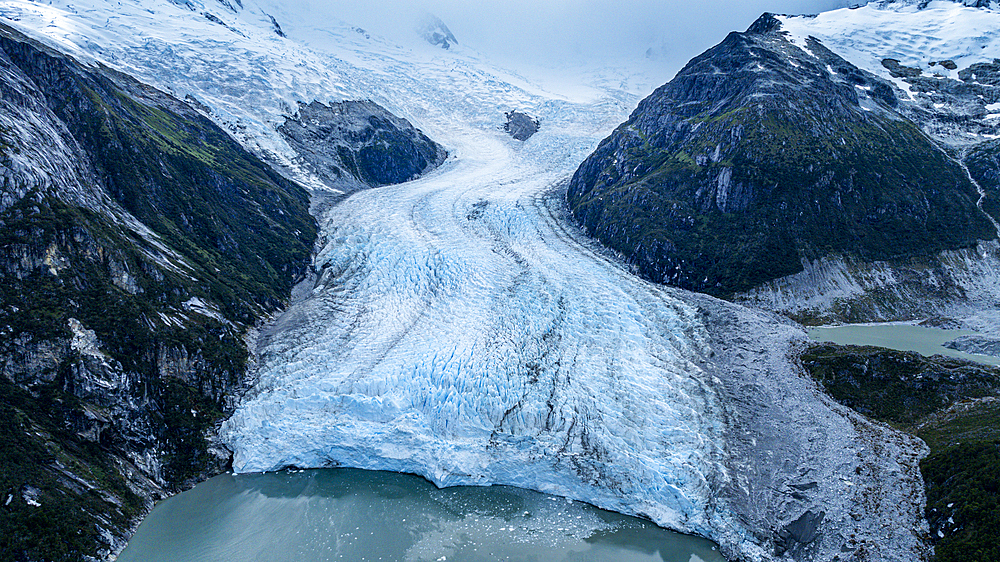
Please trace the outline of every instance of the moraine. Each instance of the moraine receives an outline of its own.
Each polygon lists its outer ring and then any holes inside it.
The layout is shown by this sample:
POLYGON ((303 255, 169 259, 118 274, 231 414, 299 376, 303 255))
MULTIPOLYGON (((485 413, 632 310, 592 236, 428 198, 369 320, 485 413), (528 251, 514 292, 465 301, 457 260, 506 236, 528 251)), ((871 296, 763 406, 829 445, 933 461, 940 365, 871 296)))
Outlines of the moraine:
MULTIPOLYGON (((792 359, 806 335, 793 323, 708 297, 644 282, 570 226, 564 203, 564 181, 634 105, 636 97, 609 79, 594 86, 600 94, 570 102, 485 63, 472 54, 431 54, 364 39, 350 27, 319 31, 278 4, 253 2, 282 17, 283 34, 308 36, 310 48, 272 33, 272 22, 249 12, 225 17, 237 35, 183 7, 162 2, 153 17, 133 2, 113 13, 100 2, 84 11, 10 0, 3 9, 29 32, 45 29, 62 47, 112 63, 155 85, 200 100, 248 146, 307 180, 274 127, 294 102, 370 99, 406 118, 447 149, 451 157, 436 171, 409 183, 355 193, 333 205, 316 204, 321 234, 314 276, 299 287, 297 300, 263 335, 255 384, 222 431, 238 472, 338 466, 415 473, 439 485, 509 485, 555 494, 627 514, 645 516, 661 526, 710 538, 731 558, 833 560, 847 552, 871 552, 881 560, 914 560, 925 554, 922 483, 917 464, 924 449, 919 442, 854 414, 829 400, 792 359), (522 145, 497 129, 501 118, 514 107, 540 118, 542 129, 522 145)), ((328 198, 318 182, 310 181, 317 204, 328 198)))

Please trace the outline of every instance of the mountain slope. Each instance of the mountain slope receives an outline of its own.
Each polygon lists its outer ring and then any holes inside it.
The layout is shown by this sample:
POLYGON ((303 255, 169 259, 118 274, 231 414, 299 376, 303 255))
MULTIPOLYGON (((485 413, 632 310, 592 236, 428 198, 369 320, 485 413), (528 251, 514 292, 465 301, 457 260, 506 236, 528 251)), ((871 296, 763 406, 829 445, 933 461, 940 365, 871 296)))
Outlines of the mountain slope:
POLYGON ((447 152, 406 121, 393 115, 374 102, 345 101, 328 105, 315 101, 309 104, 299 104, 298 116, 287 118, 278 130, 297 153, 302 168, 309 170, 333 189, 349 191, 371 186, 381 186, 400 183, 414 179, 440 165, 447 156, 447 152))
MULTIPOLYGON (((895 110, 916 125, 968 174, 977 191, 977 203, 995 232, 1000 228, 995 191, 988 176, 1000 124, 1000 85, 997 81, 995 60, 1000 50, 1000 11, 995 3, 938 1, 932 2, 877 2, 861 8, 837 10, 812 16, 778 16, 788 39, 799 47, 816 40, 852 63, 890 85, 897 102, 895 110)), ((829 255, 803 263, 803 272, 773 280, 735 296, 738 302, 783 313, 809 323, 917 320, 932 317, 943 318, 986 335, 998 333, 1000 313, 995 304, 1000 298, 1000 245, 992 233, 984 241, 964 249, 875 261, 847 253, 829 255)))
POLYGON ((803 270, 803 262, 833 254, 853 256, 868 261, 931 255, 943 250, 966 248, 997 236, 992 224, 976 207, 979 195, 961 167, 912 124, 892 109, 898 104, 890 84, 853 66, 812 39, 801 48, 788 40, 776 18, 766 14, 744 34, 735 33, 687 65, 674 80, 643 101, 633 115, 580 166, 566 194, 575 217, 590 233, 625 256, 645 277, 689 289, 727 296, 803 270))
POLYGON ((0 331, 0 402, 5 424, 0 452, 0 490, 6 504, 0 512, 1 549, 5 560, 74 560, 102 558, 121 549, 132 527, 157 498, 225 468, 229 454, 211 442, 211 434, 243 378, 249 352, 243 339, 248 329, 284 303, 294 281, 306 271, 316 227, 308 212, 308 195, 249 154, 211 122, 181 102, 107 69, 85 67, 5 27, 0 27, 0 86, 4 91, 0 164, 4 176, 0 210, 0 331))
POLYGON ((315 281, 303 285, 293 306, 263 332, 258 381, 226 425, 225 440, 234 449, 236 470, 286 466, 354 466, 417 472, 440 483, 506 483, 547 491, 653 519, 662 525, 711 537, 733 559, 840 559, 850 552, 875 560, 914 561, 925 553, 918 442, 833 404, 806 378, 792 358, 805 335, 793 324, 709 297, 666 288, 636 278, 567 222, 559 186, 636 101, 613 72, 579 98, 556 97, 461 51, 464 47, 405 51, 346 27, 309 28, 297 2, 269 6, 285 37, 254 9, 232 18, 212 3, 189 2, 197 11, 162 2, 59 2, 48 5, 10 0, 24 27, 62 46, 140 73, 182 96, 198 99, 248 147, 292 161, 293 152, 274 129, 300 100, 374 99, 445 144, 454 157, 434 172, 402 186, 360 191, 321 211, 322 239, 315 281), (546 124, 525 142, 511 139, 496 126, 513 106, 546 124))

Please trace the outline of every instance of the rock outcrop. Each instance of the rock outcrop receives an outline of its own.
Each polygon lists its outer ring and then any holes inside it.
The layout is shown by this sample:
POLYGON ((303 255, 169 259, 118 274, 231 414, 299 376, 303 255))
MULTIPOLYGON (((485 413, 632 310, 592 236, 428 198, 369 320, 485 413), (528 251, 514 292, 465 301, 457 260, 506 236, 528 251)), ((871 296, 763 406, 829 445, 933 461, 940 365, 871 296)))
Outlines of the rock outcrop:
POLYGON ((503 130, 509 134, 516 140, 525 141, 538 132, 540 125, 539 121, 524 113, 516 111, 504 113, 507 121, 503 126, 503 130))
POLYGON ((286 120, 278 130, 296 151, 305 167, 330 186, 343 191, 401 183, 413 179, 439 166, 447 158, 447 152, 404 119, 397 117, 372 101, 347 101, 328 105, 318 102, 300 104, 297 116, 286 120))
POLYGON ((417 33, 421 35, 429 44, 440 47, 447 50, 453 45, 458 43, 457 39, 444 22, 439 18, 431 14, 425 14, 421 22, 417 28, 417 33))
POLYGON ((243 380, 249 355, 247 332, 284 304, 295 281, 306 273, 316 232, 306 191, 274 172, 187 104, 106 68, 84 66, 5 27, 0 27, 0 236, 0 528, 0 552, 14 560, 94 560, 115 554, 153 502, 226 468, 231 454, 216 443, 215 432, 243 380))

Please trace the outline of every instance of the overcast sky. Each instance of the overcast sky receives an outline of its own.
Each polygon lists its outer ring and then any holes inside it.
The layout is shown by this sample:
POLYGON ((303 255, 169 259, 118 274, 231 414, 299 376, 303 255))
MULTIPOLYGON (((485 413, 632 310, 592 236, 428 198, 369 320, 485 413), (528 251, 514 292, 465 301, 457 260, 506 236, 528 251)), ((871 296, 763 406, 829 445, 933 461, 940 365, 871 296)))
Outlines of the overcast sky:
POLYGON ((815 13, 848 5, 851 0, 478 0, 434 0, 401 2, 397 0, 369 0, 358 2, 340 0, 337 10, 348 20, 385 34, 387 25, 394 25, 418 11, 430 12, 441 18, 455 34, 459 42, 499 60, 534 61, 543 65, 572 64, 604 57, 617 60, 645 57, 647 51, 659 64, 676 71, 689 59, 722 40, 729 31, 743 31, 763 12, 796 14, 815 13))

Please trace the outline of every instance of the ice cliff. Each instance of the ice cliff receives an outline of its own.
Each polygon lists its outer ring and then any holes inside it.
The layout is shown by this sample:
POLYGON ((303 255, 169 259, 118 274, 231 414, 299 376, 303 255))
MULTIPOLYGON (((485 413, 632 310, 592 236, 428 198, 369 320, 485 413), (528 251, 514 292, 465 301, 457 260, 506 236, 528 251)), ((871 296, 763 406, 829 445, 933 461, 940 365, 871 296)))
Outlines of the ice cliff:
POLYGON ((221 431, 239 472, 285 467, 349 466, 415 472, 441 485, 502 483, 556 493, 714 539, 731 558, 747 560, 917 560, 924 555, 919 443, 838 407, 801 373, 793 357, 805 335, 789 323, 730 304, 642 281, 571 225, 563 200, 567 177, 638 101, 626 78, 611 71, 579 96, 554 95, 461 49, 404 48, 337 23, 318 30, 294 4, 244 1, 241 9, 124 0, 114 8, 97 1, 45 4, 13 0, 2 3, 2 15, 43 40, 133 73, 198 105, 249 147, 313 188, 314 202, 328 193, 277 129, 299 103, 369 99, 408 120, 451 155, 440 167, 409 183, 357 192, 335 205, 315 205, 322 232, 311 279, 298 287, 295 303, 262 334, 254 387, 221 431), (524 143, 510 138, 495 125, 514 106, 546 125, 524 143))

